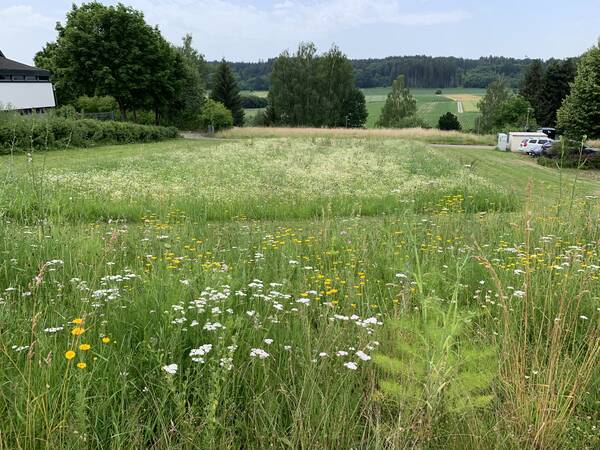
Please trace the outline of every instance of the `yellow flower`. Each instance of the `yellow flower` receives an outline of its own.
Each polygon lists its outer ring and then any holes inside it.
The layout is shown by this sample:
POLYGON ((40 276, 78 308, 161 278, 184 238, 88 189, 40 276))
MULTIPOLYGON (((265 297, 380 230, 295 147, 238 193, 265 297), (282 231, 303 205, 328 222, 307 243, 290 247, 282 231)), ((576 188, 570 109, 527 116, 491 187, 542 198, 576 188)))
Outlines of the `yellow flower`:
POLYGON ((76 355, 74 351, 70 350, 65 353, 65 357, 68 361, 69 360, 73 359, 76 355))
POLYGON ((82 327, 76 327, 72 329, 71 332, 72 335, 78 336, 84 333, 85 331, 86 330, 82 327))
POLYGON ((81 344, 79 347, 80 350, 85 351, 90 350, 91 346, 90 344, 81 344))
POLYGON ((104 336, 102 339, 102 341, 104 344, 108 344, 110 342, 110 338, 108 336, 104 336))
POLYGON ((79 362, 78 364, 77 362, 77 367, 80 369, 85 369, 87 366, 85 362, 79 362))
POLYGON ((83 323, 83 319, 79 318, 74 318, 76 319, 73 319, 71 323, 79 325, 83 323))

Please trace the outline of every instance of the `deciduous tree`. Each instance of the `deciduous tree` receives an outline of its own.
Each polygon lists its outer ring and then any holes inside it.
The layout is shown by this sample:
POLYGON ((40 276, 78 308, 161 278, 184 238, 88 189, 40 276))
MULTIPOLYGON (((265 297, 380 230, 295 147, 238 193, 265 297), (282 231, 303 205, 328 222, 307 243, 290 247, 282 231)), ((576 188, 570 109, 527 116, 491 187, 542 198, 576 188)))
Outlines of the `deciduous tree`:
POLYGON ((128 110, 163 102, 171 99, 177 89, 178 78, 174 73, 179 70, 176 62, 169 53, 170 46, 163 39, 158 29, 152 27, 147 24, 141 12, 121 4, 114 6, 105 6, 96 2, 79 5, 74 5, 68 13, 64 24, 57 24, 58 37, 56 43, 50 43, 36 56, 36 63, 51 70, 53 74, 53 80, 67 99, 66 89, 72 89, 74 99, 80 95, 110 95, 117 100, 122 118, 125 119, 128 110))
POLYGON ((388 95, 386 101, 376 125, 380 127, 395 128, 402 127, 403 119, 410 117, 415 115, 417 110, 416 101, 410 93, 410 91, 405 85, 404 75, 400 75, 394 82, 392 86, 392 90, 388 95))

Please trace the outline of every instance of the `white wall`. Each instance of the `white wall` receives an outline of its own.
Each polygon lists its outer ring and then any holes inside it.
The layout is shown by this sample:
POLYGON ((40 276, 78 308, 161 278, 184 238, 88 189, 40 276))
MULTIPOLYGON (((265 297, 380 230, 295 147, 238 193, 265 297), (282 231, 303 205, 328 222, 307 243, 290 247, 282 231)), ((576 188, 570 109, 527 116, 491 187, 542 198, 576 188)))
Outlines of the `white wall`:
POLYGON ((4 109, 23 109, 51 107, 57 106, 55 104, 52 84, 48 82, 0 82, 0 106, 4 109))

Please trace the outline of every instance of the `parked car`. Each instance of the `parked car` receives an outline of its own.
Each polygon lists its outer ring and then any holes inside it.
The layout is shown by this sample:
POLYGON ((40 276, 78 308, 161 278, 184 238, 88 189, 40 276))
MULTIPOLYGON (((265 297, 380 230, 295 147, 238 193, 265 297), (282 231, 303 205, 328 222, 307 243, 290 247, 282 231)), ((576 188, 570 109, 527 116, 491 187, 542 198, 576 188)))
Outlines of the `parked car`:
MULTIPOLYGON (((573 155, 578 155, 580 150, 582 155, 587 156, 600 155, 600 149, 592 147, 585 145, 581 148, 579 143, 573 141, 569 141, 566 145, 566 153, 573 155)), ((560 141, 550 141, 542 145, 541 151, 541 155, 552 158, 558 158, 563 150, 561 147, 560 141), (556 144, 556 148, 552 148, 555 146, 556 144)))
POLYGON ((519 151, 528 155, 535 156, 539 156, 542 151, 542 146, 548 143, 552 143, 555 142, 551 139, 537 138, 529 138, 523 140, 520 145, 519 151))
POLYGON ((537 130, 537 131, 545 134, 551 139, 556 139, 556 130, 555 128, 547 127, 543 127, 537 130))

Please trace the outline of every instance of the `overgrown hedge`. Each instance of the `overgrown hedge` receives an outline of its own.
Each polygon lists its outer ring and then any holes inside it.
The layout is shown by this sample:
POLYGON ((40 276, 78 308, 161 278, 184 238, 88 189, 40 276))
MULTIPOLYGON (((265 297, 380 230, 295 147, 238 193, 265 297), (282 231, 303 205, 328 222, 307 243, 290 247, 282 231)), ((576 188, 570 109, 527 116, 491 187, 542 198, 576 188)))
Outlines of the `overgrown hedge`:
POLYGON ((550 148, 545 151, 545 155, 538 158, 538 164, 549 167, 575 168, 600 170, 600 152, 593 152, 588 148, 583 148, 580 142, 564 138, 554 143, 550 148))
POLYGON ((579 156, 567 156, 562 159, 543 157, 538 158, 538 164, 548 167, 576 168, 587 169, 600 170, 600 155, 591 155, 589 156, 582 156, 580 159, 579 156))
POLYGON ((98 145, 121 144, 158 141, 177 137, 177 128, 169 127, 142 125, 127 122, 101 121, 90 119, 72 119, 53 116, 44 118, 8 116, 0 118, 0 153, 8 153, 12 150, 47 149, 61 149, 69 147, 89 147, 98 145))

